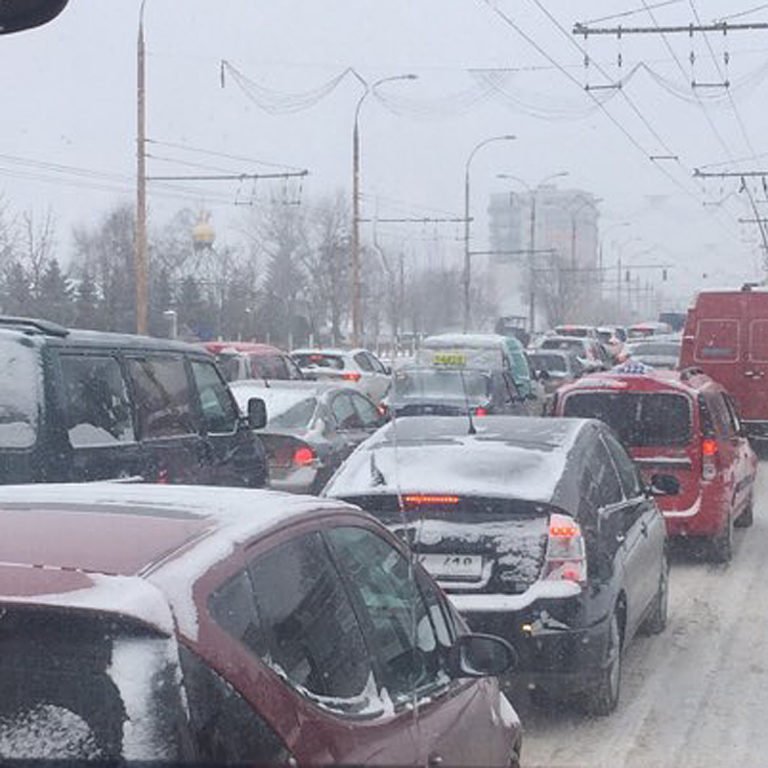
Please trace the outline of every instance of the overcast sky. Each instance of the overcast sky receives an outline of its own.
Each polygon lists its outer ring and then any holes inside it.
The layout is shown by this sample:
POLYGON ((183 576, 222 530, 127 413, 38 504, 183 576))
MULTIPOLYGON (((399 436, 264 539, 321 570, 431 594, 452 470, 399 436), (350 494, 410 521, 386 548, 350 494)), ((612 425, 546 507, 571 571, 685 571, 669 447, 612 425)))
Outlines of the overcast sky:
MULTIPOLYGON (((699 286, 731 284, 761 276, 757 230, 736 220, 753 214, 738 181, 694 181, 692 169, 717 164, 712 170, 763 168, 767 146, 768 30, 689 38, 687 34, 576 38, 569 33, 574 21, 589 21, 643 7, 643 0, 398 0, 147 0, 145 17, 148 58, 148 129, 151 175, 211 172, 213 168, 246 173, 276 171, 272 165, 222 158, 167 145, 181 145, 310 171, 302 186, 266 181, 252 184, 188 183, 172 192, 155 183, 150 190, 151 220, 158 225, 183 205, 210 209, 220 241, 234 241, 244 209, 233 204, 279 198, 306 203, 350 186, 352 117, 363 86, 349 75, 315 105, 282 115, 277 107, 297 104, 290 96, 317 90, 349 66, 368 80, 413 72, 419 79, 387 84, 361 108, 362 182, 368 214, 411 216, 462 215, 464 166, 470 151, 481 139, 514 133, 516 141, 490 145, 477 154, 471 169, 474 237, 480 245, 486 237, 484 213, 489 193, 520 187, 495 175, 514 174, 533 184, 550 174, 569 171, 561 182, 599 196, 607 262, 615 260, 617 244, 627 240, 624 259, 675 263, 666 290, 685 296, 699 286), (260 87, 259 106, 228 76, 222 89, 220 62, 223 58, 260 87), (602 110, 582 87, 625 81, 622 89, 591 90, 602 110), (714 87, 690 89, 691 79, 714 87), (730 96, 718 83, 731 81, 730 96), (679 158, 651 161, 649 155, 679 158)), ((63 15, 44 28, 0 39, 1 124, 0 193, 13 208, 54 208, 63 256, 67 251, 72 224, 93 222, 118 201, 133 200, 137 0, 71 0, 63 15), (81 169, 80 175, 51 168, 50 163, 81 169)), ((657 23, 670 25, 717 19, 756 7, 754 0, 646 0, 657 23)), ((460 250, 458 227, 395 227, 379 232, 399 247, 460 250)), ((651 15, 645 12, 597 23, 653 26, 651 15)), ((732 19, 739 22, 768 20, 768 10, 732 19)), ((758 211, 765 196, 758 179, 752 186, 758 211)))

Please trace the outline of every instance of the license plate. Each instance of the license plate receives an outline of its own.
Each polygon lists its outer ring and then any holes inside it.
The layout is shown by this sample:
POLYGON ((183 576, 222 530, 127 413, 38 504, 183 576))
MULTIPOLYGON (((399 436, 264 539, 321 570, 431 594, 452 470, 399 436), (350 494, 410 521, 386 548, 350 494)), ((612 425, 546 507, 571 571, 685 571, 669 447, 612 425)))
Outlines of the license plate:
POLYGON ((482 556, 461 555, 425 554, 420 556, 420 562, 431 575, 439 579, 452 580, 479 580, 482 575, 482 556))
POLYGON ((440 352, 434 354, 433 359, 433 364, 442 366, 462 368, 466 366, 466 357, 463 353, 454 352, 438 353, 440 352))

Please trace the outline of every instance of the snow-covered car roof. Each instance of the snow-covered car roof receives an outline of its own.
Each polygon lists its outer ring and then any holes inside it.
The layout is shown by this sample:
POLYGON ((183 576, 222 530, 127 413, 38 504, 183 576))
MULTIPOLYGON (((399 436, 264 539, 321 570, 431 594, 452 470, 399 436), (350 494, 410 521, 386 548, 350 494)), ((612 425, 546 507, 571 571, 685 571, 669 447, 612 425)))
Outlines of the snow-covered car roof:
POLYGON ((513 498, 526 501, 555 504, 575 513, 577 491, 573 488, 568 467, 574 447, 589 421, 576 419, 546 419, 502 416, 474 419, 475 434, 469 434, 469 420, 465 417, 440 417, 430 416, 398 419, 383 427, 356 450, 329 483, 324 492, 327 496, 351 500, 363 496, 433 493, 481 497, 513 498))
POLYGON ((339 502, 259 490, 197 486, 168 486, 105 482, 84 484, 44 484, 0 487, 0 602, 23 602, 118 612, 137 618, 165 632, 172 631, 174 620, 182 632, 193 638, 197 635, 197 611, 192 592, 194 582, 212 566, 227 557, 240 544, 316 512, 339 510, 339 502))
POLYGON ((474 347, 483 348, 505 346, 507 342, 507 337, 495 334, 448 333, 430 336, 424 339, 422 343, 422 347, 466 347, 470 348, 474 347))

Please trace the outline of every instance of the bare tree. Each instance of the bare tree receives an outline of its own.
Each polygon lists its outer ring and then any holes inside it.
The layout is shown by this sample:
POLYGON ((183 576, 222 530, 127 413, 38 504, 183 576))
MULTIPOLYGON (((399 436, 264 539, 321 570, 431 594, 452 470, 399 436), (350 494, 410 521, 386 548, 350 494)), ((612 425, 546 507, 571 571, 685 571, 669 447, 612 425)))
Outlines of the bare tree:
POLYGON ((52 211, 49 207, 40 215, 36 215, 33 210, 26 210, 21 214, 20 225, 20 231, 17 244, 17 257, 28 277, 32 294, 35 298, 40 296, 42 280, 54 256, 56 224, 52 211))

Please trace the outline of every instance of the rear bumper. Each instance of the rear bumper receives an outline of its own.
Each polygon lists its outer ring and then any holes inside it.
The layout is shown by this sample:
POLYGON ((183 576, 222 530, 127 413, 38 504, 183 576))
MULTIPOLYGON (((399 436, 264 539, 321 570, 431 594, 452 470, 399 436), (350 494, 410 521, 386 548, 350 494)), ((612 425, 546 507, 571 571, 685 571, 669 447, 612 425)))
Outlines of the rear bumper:
MULTIPOLYGON (((727 506, 724 502, 722 490, 715 487, 702 484, 701 492, 692 506, 682 509, 662 509, 662 513, 665 519, 668 536, 673 537, 711 537, 721 532, 726 521, 727 506)), ((672 502, 675 497, 669 497, 672 502)))
POLYGON ((605 663, 609 638, 609 615, 587 626, 578 626, 555 619, 552 614, 563 615, 569 613, 579 613, 578 606, 551 605, 540 601, 521 611, 511 613, 461 612, 473 631, 493 634, 504 638, 513 645, 519 657, 519 663, 506 682, 515 687, 535 688, 554 696, 563 697, 589 690, 597 683, 605 663))

